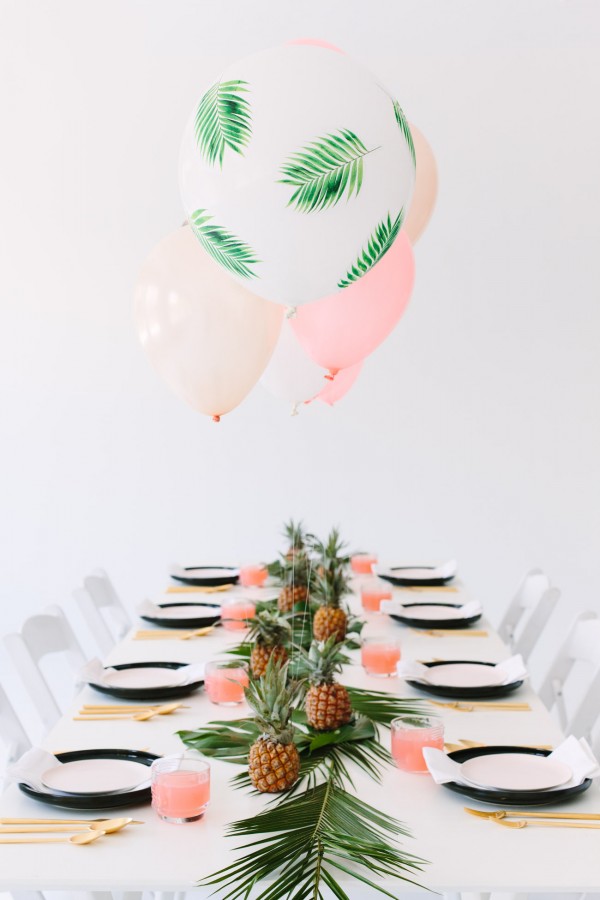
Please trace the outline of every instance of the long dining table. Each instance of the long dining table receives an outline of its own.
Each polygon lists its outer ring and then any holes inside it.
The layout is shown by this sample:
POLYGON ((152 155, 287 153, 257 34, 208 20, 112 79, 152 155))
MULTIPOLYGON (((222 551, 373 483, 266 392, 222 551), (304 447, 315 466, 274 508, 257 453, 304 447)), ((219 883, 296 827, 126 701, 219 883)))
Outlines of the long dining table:
MULTIPOLYGON (((490 808, 438 786, 428 774, 410 774, 390 765, 378 784, 360 771, 353 774, 357 795, 386 814, 405 822, 412 835, 401 840, 406 851, 429 861, 418 879, 425 890, 447 893, 468 892, 588 892, 600 889, 600 831, 534 827, 513 830, 467 814, 463 807, 490 808)), ((257 813, 267 801, 264 797, 231 787, 230 779, 241 767, 211 759, 211 804, 201 821, 184 825, 167 824, 147 805, 116 812, 145 822, 107 837, 86 848, 66 844, 0 845, 0 890, 176 891, 200 890, 199 896, 209 896, 214 888, 195 888, 196 882, 230 863, 239 840, 224 835, 230 822, 257 813)), ((234 719, 249 714, 245 704, 235 708, 211 705, 202 688, 182 701, 186 707, 148 721, 74 721, 75 712, 84 704, 115 701, 86 686, 77 694, 71 706, 41 744, 52 752, 93 748, 142 748, 163 755, 184 749, 176 731, 193 729, 211 720, 234 719)), ((527 681, 511 698, 530 704, 528 711, 434 709, 443 716, 446 742, 468 740, 490 744, 556 745, 564 735, 527 681)), ((400 640, 403 660, 468 659, 498 662, 511 654, 485 616, 474 627, 486 636, 431 635, 398 623, 383 615, 364 614, 369 632, 393 632, 400 640)), ((220 656, 240 641, 240 633, 217 628, 207 636, 182 641, 176 632, 166 640, 135 640, 135 633, 145 624, 139 621, 104 661, 105 665, 147 661, 195 662, 220 656)), ((427 697, 398 678, 378 678, 365 675, 356 649, 339 680, 348 685, 390 692, 402 697, 427 697)), ((0 798, 0 817, 74 816, 29 798, 12 783, 0 798)), ((567 811, 600 813, 599 787, 597 780, 588 791, 560 808, 567 811)), ((375 895, 373 890, 342 874, 339 881, 353 900, 375 895)), ((381 883, 395 896, 416 891, 412 884, 394 879, 381 883)), ((462 584, 447 600, 462 603, 469 595, 462 584)), ((356 582, 350 601, 351 610, 362 614, 356 582)), ((77 818, 91 818, 105 813, 77 814, 77 818)), ((383 741, 389 741, 389 732, 382 729, 383 741)), ((420 592, 419 601, 434 597, 420 592)))

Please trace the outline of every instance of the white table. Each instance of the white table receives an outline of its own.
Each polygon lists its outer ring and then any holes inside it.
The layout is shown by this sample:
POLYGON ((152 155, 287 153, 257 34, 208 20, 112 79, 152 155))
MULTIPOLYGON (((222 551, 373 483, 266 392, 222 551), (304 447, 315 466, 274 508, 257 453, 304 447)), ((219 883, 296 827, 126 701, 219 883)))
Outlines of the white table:
MULTIPOLYGON (((435 784, 428 775, 412 775, 390 767, 379 786, 359 772, 355 780, 359 797, 407 824, 415 838, 403 841, 406 850, 430 861, 420 880, 428 889, 442 892, 475 891, 530 892, 591 891, 600 889, 600 834, 596 831, 533 828, 510 830, 464 813, 464 805, 480 805, 435 784)), ((143 890, 178 891, 190 889, 197 880, 228 864, 237 840, 223 837, 227 823, 258 811, 266 800, 229 787, 228 780, 240 767, 212 760, 212 803, 203 820, 183 827, 161 822, 148 805, 126 811, 145 825, 133 826, 88 848, 65 845, 0 846, 0 890, 143 890)), ((247 713, 246 707, 230 708, 213 706, 201 691, 184 701, 191 708, 147 722, 73 722, 72 715, 82 703, 102 702, 102 696, 87 687, 47 738, 44 746, 53 751, 104 747, 147 748, 162 755, 182 749, 175 730, 192 729, 212 719, 236 718, 247 713)), ((446 740, 470 739, 490 743, 556 744, 561 738, 560 730, 531 689, 525 686, 514 697, 531 703, 531 712, 444 712, 446 740)), ((367 616, 369 630, 380 630, 384 622, 399 635, 405 659, 443 658, 501 660, 508 652, 485 619, 475 627, 488 629, 488 638, 423 636, 382 616, 367 616)), ((154 660, 189 662, 216 656, 240 638, 219 628, 212 636, 194 640, 133 641, 129 635, 111 654, 108 663, 154 660)), ((63 812, 33 801, 11 785, 0 800, 0 816, 63 816, 63 812)), ((350 685, 393 692, 408 697, 418 694, 399 679, 368 678, 359 665, 347 666, 341 680, 350 685)), ((565 809, 600 813, 599 787, 597 783, 565 809)), ((340 874, 340 881, 353 899, 373 895, 365 886, 340 874)), ((386 886, 393 894, 415 890, 410 885, 391 880, 386 886)), ((202 896, 208 896, 212 889, 202 889, 202 896)), ((444 597, 454 602, 456 593, 444 597)))

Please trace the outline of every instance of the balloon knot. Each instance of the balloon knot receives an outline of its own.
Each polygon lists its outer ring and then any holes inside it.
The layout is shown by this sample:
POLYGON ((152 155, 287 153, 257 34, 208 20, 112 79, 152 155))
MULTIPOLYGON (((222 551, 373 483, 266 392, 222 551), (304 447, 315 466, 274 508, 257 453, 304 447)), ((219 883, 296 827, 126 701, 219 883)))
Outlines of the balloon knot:
POLYGON ((216 423, 219 423, 221 419, 222 418, 218 415, 213 415, 212 417, 212 421, 216 423))
POLYGON ((334 381, 334 375, 332 374, 325 374, 324 378, 329 381, 334 381))
POLYGON ((294 403, 291 410, 291 416, 297 416, 299 413, 299 403, 294 403))
POLYGON ((290 307, 287 307, 286 312, 286 318, 288 319, 295 318, 297 315, 297 308, 294 306, 290 307))

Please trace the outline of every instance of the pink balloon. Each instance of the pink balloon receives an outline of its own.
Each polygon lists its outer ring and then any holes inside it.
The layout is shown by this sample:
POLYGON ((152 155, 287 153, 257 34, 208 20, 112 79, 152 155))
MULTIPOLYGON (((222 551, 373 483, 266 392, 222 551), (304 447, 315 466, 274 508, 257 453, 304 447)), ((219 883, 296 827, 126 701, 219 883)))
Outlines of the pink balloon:
POLYGON ((344 54, 344 51, 332 44, 323 40, 311 38, 300 38, 285 42, 289 44, 306 45, 315 46, 334 51, 339 53, 344 54))
POLYGON ((338 372, 333 380, 327 381, 325 386, 315 398, 332 406, 344 397, 354 384, 362 368, 363 363, 362 361, 352 366, 338 372))
POLYGON ((296 317, 291 320, 292 327, 300 343, 315 362, 333 373, 351 367, 368 356, 391 332, 401 317, 408 303, 413 287, 415 271, 414 258, 410 242, 402 230, 391 248, 374 267, 352 284, 330 296, 298 308, 296 317))

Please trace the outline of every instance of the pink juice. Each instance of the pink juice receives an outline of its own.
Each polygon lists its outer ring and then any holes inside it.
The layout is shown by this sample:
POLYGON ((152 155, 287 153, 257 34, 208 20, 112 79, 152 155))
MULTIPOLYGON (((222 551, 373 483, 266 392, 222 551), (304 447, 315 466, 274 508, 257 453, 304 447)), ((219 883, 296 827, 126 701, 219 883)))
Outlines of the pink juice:
POLYGON ((239 578, 241 585, 245 587, 256 586, 262 586, 266 580, 268 575, 267 569, 263 566, 259 565, 247 565, 240 568, 239 578))
POLYGON ((443 750, 444 744, 443 726, 438 725, 424 728, 400 728, 392 730, 391 747, 391 752, 397 766, 405 771, 413 773, 424 773, 428 772, 422 751, 424 747, 434 747, 443 750))
POLYGON ((254 617, 256 609, 254 603, 241 600, 222 604, 221 615, 223 627, 227 630, 236 631, 240 631, 248 628, 248 621, 254 617))
POLYGON ((372 566, 377 563, 378 559, 377 556, 370 554, 356 554, 351 559, 351 569, 354 574, 372 574, 372 566))
POLYGON ((191 819, 198 818, 203 813, 209 802, 210 796, 210 771, 199 772, 180 770, 169 772, 160 772, 155 775, 152 785, 152 804, 158 814, 167 819, 191 819))
POLYGON ((364 587, 361 591, 361 598, 363 609, 368 612, 379 612, 382 599, 383 600, 392 600, 392 591, 384 588, 374 588, 364 587))
POLYGON ((220 668, 207 671, 205 677, 205 689, 210 701, 216 704, 231 705, 242 703, 244 699, 244 688, 249 685, 248 673, 242 668, 220 668))
POLYGON ((387 643, 383 642, 379 643, 375 642, 371 643, 367 641, 361 648, 361 661, 364 668, 368 674, 383 676, 392 676, 396 674, 396 668, 401 656, 400 649, 397 644, 393 642, 387 643))

